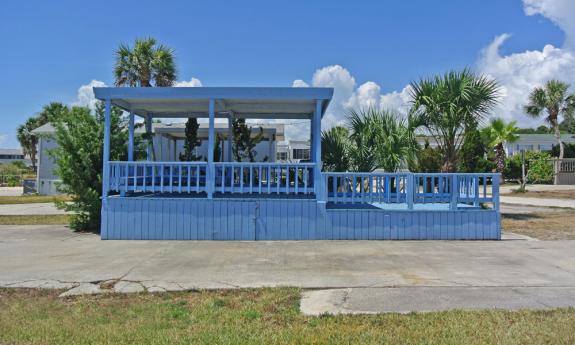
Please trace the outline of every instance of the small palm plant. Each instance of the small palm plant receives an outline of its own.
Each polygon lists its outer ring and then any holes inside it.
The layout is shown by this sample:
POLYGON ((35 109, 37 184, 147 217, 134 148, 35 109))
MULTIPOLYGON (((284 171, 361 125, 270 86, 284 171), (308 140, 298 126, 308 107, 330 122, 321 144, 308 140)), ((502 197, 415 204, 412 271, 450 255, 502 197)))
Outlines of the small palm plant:
POLYGON ((575 94, 569 94, 568 92, 570 85, 557 80, 551 80, 546 83, 544 87, 537 87, 529 94, 529 102, 524 108, 525 112, 532 117, 539 118, 546 111, 545 121, 549 123, 553 128, 555 137, 559 145, 559 159, 562 159, 564 155, 564 146, 561 140, 561 135, 559 127, 559 117, 561 116, 569 123, 573 120, 573 116, 575 111, 575 94))
POLYGON ((514 142, 518 140, 518 128, 515 121, 507 123, 502 118, 495 118, 491 120, 489 125, 481 130, 482 137, 487 146, 494 148, 495 152, 496 166, 497 172, 501 173, 501 180, 504 181, 505 160, 506 156, 504 148, 505 143, 514 142))

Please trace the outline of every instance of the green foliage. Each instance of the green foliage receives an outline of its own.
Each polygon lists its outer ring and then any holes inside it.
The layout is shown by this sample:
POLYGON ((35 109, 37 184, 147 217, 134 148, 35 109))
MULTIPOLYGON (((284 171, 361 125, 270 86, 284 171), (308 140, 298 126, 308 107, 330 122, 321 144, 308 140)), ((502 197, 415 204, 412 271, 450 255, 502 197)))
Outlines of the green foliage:
MULTIPOLYGON (((544 184, 553 182, 553 167, 551 159, 552 157, 547 152, 525 151, 525 159, 527 179, 529 183, 539 183, 544 184)), ((510 157, 506 160, 505 171, 505 175, 507 179, 521 180, 521 171, 522 161, 521 154, 518 153, 510 157)))
POLYGON ((194 153, 196 147, 200 145, 200 141, 197 135, 199 124, 196 118, 188 118, 185 127, 185 133, 184 150, 179 156, 180 161, 199 161, 200 157, 196 156, 194 153))
POLYGON ((491 120, 489 125, 481 130, 481 137, 484 143, 489 147, 495 149, 495 155, 496 169, 502 176, 502 181, 505 181, 504 175, 505 171, 505 160, 506 154, 504 149, 504 145, 509 142, 515 142, 520 138, 517 134, 518 128, 515 126, 516 122, 514 121, 507 123, 501 118, 495 118, 491 120))
POLYGON ((349 170, 363 172, 369 172, 379 168, 388 171, 394 171, 415 166, 418 147, 414 132, 419 123, 416 116, 409 116, 405 119, 390 111, 370 108, 358 111, 352 110, 347 117, 349 130, 342 127, 337 127, 322 133, 322 160, 328 170, 341 171, 349 170))
POLYGON ((27 171, 26 167, 22 168, 22 167, 19 163, 23 162, 10 162, 12 163, 0 164, 0 185, 10 186, 8 187, 21 186, 21 180, 23 176, 27 171))
POLYGON ((223 140, 221 136, 218 134, 216 134, 214 150, 214 162, 219 162, 223 160, 222 154, 223 156, 222 144, 223 140))
POLYGON ((485 167, 484 157, 487 149, 482 140, 479 130, 474 125, 472 128, 468 128, 465 132, 463 141, 459 156, 458 171, 466 173, 477 172, 485 172, 480 169, 485 167))
POLYGON ((350 155, 351 146, 352 144, 349 137, 350 135, 349 131, 346 127, 337 126, 326 131, 322 131, 321 146, 323 169, 325 171, 345 172, 351 170, 352 163, 350 155))
POLYGON ((499 88, 496 82, 481 75, 477 75, 467 68, 461 71, 453 71, 427 79, 422 79, 418 82, 411 82, 411 99, 413 111, 422 115, 424 119, 424 125, 428 131, 438 144, 438 148, 442 153, 443 159, 442 172, 452 172, 457 169, 460 152, 464 137, 464 133, 467 128, 482 122, 485 117, 494 107, 497 103, 499 98, 499 88))
MULTIPOLYGON (((562 158, 575 158, 575 143, 571 143, 567 144, 564 143, 564 157, 562 158)), ((551 155, 554 157, 559 157, 559 145, 554 145, 552 146, 551 155)))
POLYGON ((537 87, 529 94, 529 102, 524 108, 525 112, 529 115, 535 118, 539 118, 545 111, 545 121, 550 124, 560 147, 559 157, 563 159, 563 148, 561 143, 559 126, 561 117, 566 124, 571 124, 575 111, 575 94, 569 94, 568 91, 571 85, 557 80, 551 80, 546 83, 544 87, 537 87))
MULTIPOLYGON (((100 225, 103 158, 104 110, 103 103, 98 103, 93 115, 88 107, 73 107, 66 116, 54 122, 56 129, 55 137, 58 147, 50 152, 56 163, 56 173, 63 182, 57 187, 60 192, 71 195, 73 200, 69 203, 60 203, 59 206, 72 213, 70 223, 71 229, 82 230, 99 231, 100 225)), ((128 134, 126 121, 121 118, 122 111, 114 107, 111 112, 110 143, 110 160, 127 160, 127 142, 128 134)))
POLYGON ((171 86, 177 78, 174 57, 174 50, 157 43, 155 39, 151 38, 145 39, 137 39, 132 48, 124 44, 120 45, 116 52, 116 59, 114 71, 116 86, 145 87, 158 86, 156 87, 171 86))
POLYGON ((252 135, 252 127, 247 125, 245 119, 233 119, 232 125, 233 137, 233 143, 232 150, 235 162, 241 162, 246 159, 250 162, 255 162, 255 158, 257 154, 255 150, 256 145, 263 140, 263 128, 259 126, 259 131, 256 135, 252 135))
POLYGON ((438 149, 432 148, 427 140, 425 141, 424 147, 417 152, 417 161, 418 163, 416 172, 433 173, 441 171, 442 162, 443 162, 441 153, 438 149))
POLYGON ((69 108, 61 103, 53 102, 44 106, 41 112, 27 119, 25 123, 21 125, 17 128, 17 138, 22 148, 24 154, 29 156, 32 162, 32 167, 35 172, 36 169, 36 160, 37 152, 38 136, 32 133, 33 130, 45 124, 56 120, 64 116, 69 112, 69 108))
POLYGON ((549 134, 553 132, 550 128, 544 125, 542 125, 536 128, 518 128, 516 133, 519 134, 549 134))

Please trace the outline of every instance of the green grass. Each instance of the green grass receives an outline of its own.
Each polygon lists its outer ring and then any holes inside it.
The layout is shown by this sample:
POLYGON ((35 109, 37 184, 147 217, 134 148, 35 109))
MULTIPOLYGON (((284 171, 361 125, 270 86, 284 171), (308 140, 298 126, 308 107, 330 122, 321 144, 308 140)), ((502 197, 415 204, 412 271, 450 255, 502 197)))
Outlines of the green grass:
POLYGON ((299 301, 300 293, 298 289, 283 288, 275 289, 222 290, 179 293, 85 296, 65 299, 58 298, 58 291, 14 289, 0 289, 0 344, 469 344, 573 344, 575 340, 575 309, 561 309, 550 311, 456 311, 402 315, 398 314, 306 317, 299 313, 299 301))
POLYGON ((72 199, 67 195, 46 196, 40 195, 32 195, 28 196, 0 196, 0 204, 17 204, 40 203, 49 203, 57 201, 69 201, 72 199))
POLYGON ((63 215, 0 215, 0 225, 52 225, 69 224, 69 215, 61 214, 63 215))

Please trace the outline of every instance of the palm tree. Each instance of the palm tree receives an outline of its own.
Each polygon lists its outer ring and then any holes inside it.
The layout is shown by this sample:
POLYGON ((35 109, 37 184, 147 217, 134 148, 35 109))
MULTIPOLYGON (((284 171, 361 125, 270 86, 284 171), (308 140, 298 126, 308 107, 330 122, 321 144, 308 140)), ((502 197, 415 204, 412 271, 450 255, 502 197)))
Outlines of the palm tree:
POLYGON ((155 86, 159 87, 172 86, 176 79, 176 68, 174 60, 174 53, 173 49, 157 44, 155 39, 151 38, 145 39, 137 39, 133 48, 121 43, 116 53, 116 61, 114 71, 116 86, 145 87, 155 86))
POLYGON ((424 125, 430 135, 434 137, 443 156, 442 172, 456 172, 458 159, 467 126, 480 123, 495 106, 499 98, 499 88, 496 82, 481 75, 477 75, 467 68, 461 71, 451 71, 441 75, 411 83, 411 92, 412 112, 418 114, 424 118, 424 125))
POLYGON ((550 124, 554 131, 555 137, 559 145, 560 152, 559 159, 562 159, 564 155, 564 146, 561 140, 561 135, 559 127, 559 117, 563 116, 564 120, 568 123, 572 121, 575 110, 575 94, 568 94, 569 84, 556 80, 551 80, 546 83, 544 87, 537 87, 529 94, 529 102, 524 108, 526 113, 532 117, 537 118, 545 111, 547 115, 544 120, 550 124))
POLYGON ((37 117, 30 117, 24 124, 20 125, 17 129, 17 138, 22 148, 23 154, 29 156, 32 163, 32 167, 35 172, 36 170, 36 163, 37 149, 38 137, 31 132, 40 126, 37 117))
POLYGON ((421 123, 413 116, 404 118, 393 112, 374 108, 358 110, 352 110, 348 115, 348 128, 342 127, 336 127, 322 133, 322 160, 328 170, 341 171, 351 170, 361 172, 370 172, 376 169, 383 169, 387 171, 394 171, 412 166, 416 159, 416 154, 418 147, 415 136, 415 128, 421 123))
POLYGON ((347 128, 341 126, 337 126, 322 132, 321 144, 323 169, 326 171, 345 172, 350 170, 352 165, 350 155, 351 143, 349 138, 350 134, 347 128))
POLYGON ((501 180, 504 181, 503 174, 504 174, 506 154, 504 148, 504 144, 510 142, 515 142, 519 137, 517 133, 519 129, 516 126, 516 122, 514 121, 507 123, 501 118, 495 118, 490 121, 490 125, 481 130, 481 135, 486 145, 495 149, 497 170, 501 175, 501 180))

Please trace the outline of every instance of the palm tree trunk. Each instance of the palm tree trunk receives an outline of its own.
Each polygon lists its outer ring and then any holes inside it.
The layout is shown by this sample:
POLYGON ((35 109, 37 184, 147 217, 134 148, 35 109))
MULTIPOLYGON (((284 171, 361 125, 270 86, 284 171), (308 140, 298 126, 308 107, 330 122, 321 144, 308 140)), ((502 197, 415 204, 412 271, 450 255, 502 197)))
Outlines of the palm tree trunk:
POLYGON ((561 140, 561 135, 559 127, 556 121, 554 122, 553 123, 554 131, 554 135, 559 145, 559 159, 563 159, 564 155, 564 146, 561 140))
POLYGON ((495 151, 496 149, 497 172, 501 174, 501 178, 500 179, 501 183, 504 183, 505 157, 506 156, 503 145, 504 144, 500 143, 496 146, 495 151))

